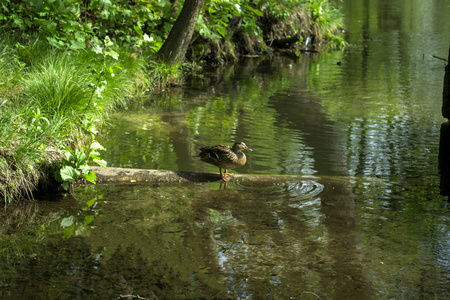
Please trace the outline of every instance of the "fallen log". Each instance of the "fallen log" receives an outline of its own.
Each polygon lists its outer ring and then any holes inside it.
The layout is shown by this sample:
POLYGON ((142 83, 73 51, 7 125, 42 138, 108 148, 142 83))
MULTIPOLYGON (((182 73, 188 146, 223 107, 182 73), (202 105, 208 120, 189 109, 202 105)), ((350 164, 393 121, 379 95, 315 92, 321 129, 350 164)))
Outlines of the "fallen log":
MULTIPOLYGON (((118 184, 157 183, 175 183, 198 182, 207 182, 222 181, 220 174, 216 173, 187 172, 183 171, 156 170, 146 169, 118 168, 111 168, 91 167, 91 170, 97 174, 97 184, 118 184)), ((283 181, 298 181, 303 180, 314 177, 310 176, 280 175, 236 174, 234 175, 229 182, 255 182, 274 181, 278 182, 283 181)))
MULTIPOLYGON (((154 170, 148 169, 116 168, 108 167, 107 169, 99 167, 91 167, 91 170, 97 174, 97 184, 132 184, 155 183, 181 183, 204 182, 217 182, 222 180, 218 173, 185 172, 185 171, 154 170)), ((305 175, 272 175, 250 174, 235 174, 229 182, 249 183, 264 182, 276 182, 297 181, 314 180, 322 183, 329 182, 358 180, 359 181, 378 181, 380 180, 351 177, 320 177, 305 175)))

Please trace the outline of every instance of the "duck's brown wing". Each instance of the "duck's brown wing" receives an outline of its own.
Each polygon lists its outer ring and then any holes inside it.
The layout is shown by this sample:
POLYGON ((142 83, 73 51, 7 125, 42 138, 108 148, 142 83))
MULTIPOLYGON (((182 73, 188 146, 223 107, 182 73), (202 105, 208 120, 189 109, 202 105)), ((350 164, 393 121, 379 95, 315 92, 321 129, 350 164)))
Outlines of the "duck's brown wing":
POLYGON ((232 151, 231 147, 224 145, 217 145, 215 146, 209 146, 201 148, 200 151, 201 151, 199 155, 200 159, 206 162, 213 163, 213 162, 217 163, 223 161, 227 161, 232 160, 237 158, 236 154, 232 151))

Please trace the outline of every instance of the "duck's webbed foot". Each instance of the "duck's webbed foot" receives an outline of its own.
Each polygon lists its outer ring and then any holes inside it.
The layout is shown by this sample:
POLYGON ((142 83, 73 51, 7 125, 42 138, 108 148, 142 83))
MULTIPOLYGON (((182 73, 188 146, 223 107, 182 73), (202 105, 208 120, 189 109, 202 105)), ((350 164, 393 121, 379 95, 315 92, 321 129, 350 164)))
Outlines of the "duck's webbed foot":
POLYGON ((222 174, 221 172, 221 177, 223 181, 227 182, 231 180, 233 176, 233 174, 227 173, 227 170, 224 170, 226 171, 222 174))

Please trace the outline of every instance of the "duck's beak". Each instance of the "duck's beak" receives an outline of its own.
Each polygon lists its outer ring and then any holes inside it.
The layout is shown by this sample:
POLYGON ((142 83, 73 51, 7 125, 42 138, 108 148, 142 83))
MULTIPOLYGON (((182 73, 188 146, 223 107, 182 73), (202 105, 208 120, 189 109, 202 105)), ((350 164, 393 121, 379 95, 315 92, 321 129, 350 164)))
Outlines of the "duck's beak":
POLYGON ((250 152, 253 151, 253 150, 247 147, 246 148, 245 150, 250 151, 250 152))

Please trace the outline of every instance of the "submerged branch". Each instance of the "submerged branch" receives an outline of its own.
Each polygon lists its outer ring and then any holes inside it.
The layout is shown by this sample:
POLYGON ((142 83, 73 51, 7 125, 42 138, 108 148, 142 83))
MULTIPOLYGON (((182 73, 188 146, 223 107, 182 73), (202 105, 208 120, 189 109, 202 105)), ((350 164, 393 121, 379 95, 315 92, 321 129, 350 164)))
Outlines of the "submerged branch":
POLYGON ((447 59, 443 58, 433 55, 432 56, 432 57, 437 59, 442 60, 446 62, 447 62, 447 59))

